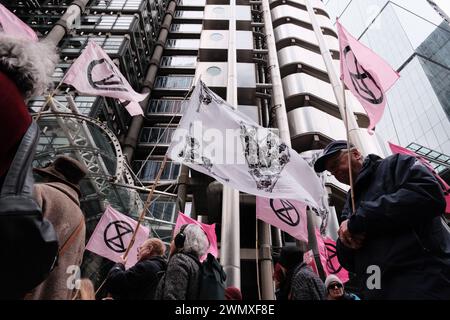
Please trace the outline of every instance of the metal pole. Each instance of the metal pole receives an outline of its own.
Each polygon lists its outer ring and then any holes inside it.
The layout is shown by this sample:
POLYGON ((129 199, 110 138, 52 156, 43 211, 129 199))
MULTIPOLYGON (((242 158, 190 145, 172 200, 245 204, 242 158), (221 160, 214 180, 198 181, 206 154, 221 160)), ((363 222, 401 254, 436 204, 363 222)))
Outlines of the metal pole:
MULTIPOLYGON (((239 209, 239 191, 223 185, 222 215, 221 240, 220 261, 227 275, 226 285, 241 288, 240 259, 240 223, 239 219, 240 215, 239 209)), ((228 56, 228 72, 227 95, 227 102, 233 106, 237 106, 237 70, 236 47, 236 0, 230 0, 230 7, 229 35, 228 56)))
POLYGON ((258 224, 260 232, 261 244, 259 248, 259 259, 261 266, 261 273, 260 277, 261 281, 261 292, 262 300, 275 300, 275 292, 274 283, 272 279, 273 271, 272 257, 271 250, 271 226, 268 224, 258 220, 258 224))
POLYGON ((186 198, 187 192, 187 186, 189 179, 189 169, 187 166, 183 165, 181 167, 180 174, 178 180, 177 198, 176 201, 176 211, 177 215, 179 211, 184 213, 185 209, 186 198))
POLYGON ((84 12, 86 6, 89 0, 75 0, 67 9, 63 15, 55 24, 55 25, 43 40, 47 42, 52 42, 56 46, 61 40, 73 27, 75 22, 80 16, 82 12, 84 12))
POLYGON ((319 44, 321 54, 323 58, 338 105, 342 120, 346 119, 346 112, 348 115, 348 122, 349 140, 360 150, 362 154, 366 155, 370 152, 365 142, 368 138, 367 136, 363 136, 361 130, 360 130, 351 106, 347 106, 347 110, 345 110, 344 92, 345 91, 333 64, 333 60, 316 17, 314 10, 309 0, 304 0, 308 11, 315 34, 319 44))
MULTIPOLYGON (((167 7, 166 13, 156 42, 155 47, 150 60, 150 65, 146 75, 141 93, 149 93, 146 99, 140 102, 141 107, 145 110, 150 97, 150 93, 153 88, 154 83, 164 48, 169 32, 176 6, 176 1, 170 1, 167 7)), ((138 142, 139 134, 144 122, 144 117, 141 115, 133 117, 123 145, 123 151, 124 155, 130 164, 133 158, 134 152, 138 142)))

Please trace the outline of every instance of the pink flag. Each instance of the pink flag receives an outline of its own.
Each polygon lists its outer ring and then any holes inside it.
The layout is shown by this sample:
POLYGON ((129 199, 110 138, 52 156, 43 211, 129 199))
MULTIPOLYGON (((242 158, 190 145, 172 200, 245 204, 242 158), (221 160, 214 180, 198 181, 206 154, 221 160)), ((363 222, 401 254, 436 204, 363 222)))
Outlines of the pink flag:
POLYGON ((441 187, 444 193, 446 202, 446 215, 450 217, 450 186, 436 173, 434 169, 427 160, 422 157, 414 152, 408 149, 401 147, 390 142, 388 142, 391 150, 393 153, 404 154, 408 155, 413 156, 420 160, 422 164, 424 164, 432 173, 435 177, 440 183, 439 184, 441 187))
POLYGON ((307 205, 299 201, 280 199, 270 199, 262 197, 256 197, 256 217, 261 220, 280 229, 295 238, 303 241, 308 242, 306 211, 307 205))
POLYGON ((323 237, 318 229, 316 229, 316 234, 318 247, 322 265, 327 276, 330 274, 334 274, 342 280, 343 284, 349 280, 348 271, 341 266, 338 260, 336 252, 336 242, 331 239, 332 238, 327 237, 323 237))
POLYGON ((0 32, 4 31, 3 32, 8 35, 18 38, 23 38, 32 41, 37 42, 38 38, 35 32, 31 28, 5 7, 0 3, 0 32))
POLYGON ((121 104, 124 106, 127 111, 131 116, 142 115, 143 115, 143 111, 139 103, 134 101, 126 101, 120 100, 121 104))
POLYGON ((90 41, 82 53, 72 65, 64 77, 63 82, 71 85, 76 88, 82 94, 105 96, 130 101, 138 102, 144 100, 148 94, 140 94, 136 93, 114 63, 98 44, 93 41, 90 41))
MULTIPOLYGON (((85 249, 115 262, 120 262, 122 257, 125 253, 130 242, 135 228, 137 224, 137 221, 121 213, 109 206, 108 206, 97 225, 85 249)), ((137 231, 135 241, 127 256, 126 268, 133 266, 137 261, 137 248, 149 237, 149 229, 141 225, 137 231)))
POLYGON ((399 74, 391 68, 389 64, 371 50, 354 38, 337 20, 337 26, 340 48, 340 60, 341 78, 349 89, 359 101, 366 111, 370 120, 370 124, 368 128, 369 132, 374 128, 381 118, 386 104, 386 93, 399 78, 399 74))
POLYGON ((176 235, 182 226, 186 224, 196 224, 200 226, 206 234, 210 243, 209 249, 205 255, 199 260, 203 261, 206 257, 207 253, 211 253, 214 257, 218 258, 218 250, 217 239, 215 229, 215 224, 210 225, 199 222, 180 212, 179 212, 178 216, 174 230, 174 235, 176 235))

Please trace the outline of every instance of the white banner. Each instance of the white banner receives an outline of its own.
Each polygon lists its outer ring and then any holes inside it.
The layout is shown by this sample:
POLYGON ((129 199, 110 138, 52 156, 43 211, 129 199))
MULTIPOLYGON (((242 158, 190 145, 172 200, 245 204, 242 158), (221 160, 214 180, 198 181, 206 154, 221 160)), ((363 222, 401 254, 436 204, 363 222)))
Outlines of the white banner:
POLYGON ((304 202, 309 205, 317 208, 320 203, 320 199, 324 191, 316 174, 304 159, 295 151, 280 141, 279 137, 269 129, 260 126, 247 116, 236 110, 199 81, 187 104, 184 114, 177 129, 174 133, 171 144, 168 151, 168 155, 173 161, 180 162, 197 171, 204 173, 233 188, 247 193, 269 198, 293 199, 304 202))

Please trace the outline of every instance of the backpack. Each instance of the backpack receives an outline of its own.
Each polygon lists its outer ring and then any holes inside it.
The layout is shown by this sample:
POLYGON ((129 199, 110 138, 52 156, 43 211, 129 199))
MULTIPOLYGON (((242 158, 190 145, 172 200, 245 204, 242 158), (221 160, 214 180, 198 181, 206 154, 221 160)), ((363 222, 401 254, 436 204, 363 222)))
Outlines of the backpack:
POLYGON ((199 287, 199 291, 198 300, 225 300, 225 286, 226 274, 223 269, 223 268, 217 260, 212 254, 208 253, 207 257, 204 262, 200 264, 199 287))
POLYGON ((48 275, 54 266, 56 261, 58 249, 57 235, 51 223, 42 217, 41 209, 32 197, 33 188, 32 163, 39 137, 38 125, 33 121, 23 137, 6 176, 0 192, 0 256, 2 260, 0 264, 0 274, 2 274, 2 282, 0 286, 0 299, 22 298, 24 294, 39 285, 48 275))

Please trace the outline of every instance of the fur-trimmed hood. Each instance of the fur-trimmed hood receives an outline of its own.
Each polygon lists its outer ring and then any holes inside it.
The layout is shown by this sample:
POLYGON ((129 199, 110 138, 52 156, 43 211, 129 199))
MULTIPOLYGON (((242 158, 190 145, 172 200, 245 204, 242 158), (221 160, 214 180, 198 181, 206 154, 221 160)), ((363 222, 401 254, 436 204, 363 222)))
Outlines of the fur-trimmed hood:
POLYGON ((43 94, 52 83, 50 78, 53 73, 59 57, 56 51, 56 47, 50 42, 40 41, 42 42, 34 42, 27 40, 15 38, 2 34, 0 37, 0 70, 5 74, 15 83, 25 100, 43 94))

